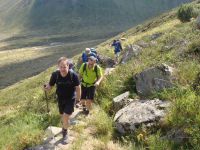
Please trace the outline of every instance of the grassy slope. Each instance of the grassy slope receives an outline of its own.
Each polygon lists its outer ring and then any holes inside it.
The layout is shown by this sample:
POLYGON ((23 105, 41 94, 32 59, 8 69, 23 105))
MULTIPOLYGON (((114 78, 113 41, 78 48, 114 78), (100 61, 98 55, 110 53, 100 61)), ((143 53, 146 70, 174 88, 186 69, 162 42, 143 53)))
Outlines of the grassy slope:
POLYGON ((54 64, 57 58, 64 55, 70 57, 79 53, 86 47, 93 46, 114 35, 146 19, 176 6, 181 3, 189 1, 190 0, 175 0, 172 2, 168 0, 161 1, 159 0, 155 0, 148 2, 145 0, 128 0, 125 2, 122 0, 101 0, 74 1, 70 0, 66 1, 60 1, 50 0, 46 1, 40 0, 8 0, 6 1, 0 0, 0 72, 2 72, 0 76, 0 83, 1 81, 0 90, 21 80, 37 74, 43 71, 54 64), (61 46, 51 47, 51 43, 61 43, 61 46), (9 77, 9 74, 15 74, 15 76, 9 77), (40 46, 40 49, 35 48, 35 46, 40 46), (18 74, 22 72, 22 76, 18 74))
MULTIPOLYGON (((114 136, 112 122, 104 112, 111 112, 110 109, 112 98, 124 91, 130 90, 133 98, 137 97, 134 87, 134 83, 132 76, 146 68, 163 63, 168 64, 176 68, 177 88, 155 94, 151 96, 172 101, 173 105, 171 109, 170 113, 161 129, 161 131, 152 135, 148 135, 144 141, 140 141, 142 147, 149 147, 152 149, 177 149, 174 144, 164 140, 160 140, 159 136, 163 134, 166 130, 173 128, 181 128, 192 138, 183 145, 179 146, 179 148, 199 148, 199 140, 200 134, 199 119, 200 121, 199 109, 200 97, 192 90, 191 86, 194 81, 196 76, 200 69, 199 59, 195 57, 191 57, 188 52, 192 43, 198 39, 200 35, 200 31, 195 28, 195 22, 194 20, 188 23, 181 23, 175 17, 175 12, 171 12, 145 24, 137 27, 119 35, 127 38, 127 41, 123 43, 123 45, 132 44, 138 41, 142 40, 148 43, 151 43, 149 36, 154 33, 161 32, 164 34, 156 40, 157 44, 144 49, 143 53, 138 57, 133 59, 125 65, 120 65, 113 74, 105 78, 105 79, 98 90, 97 100, 100 104, 101 108, 95 109, 94 108, 94 118, 88 119, 84 125, 75 126, 73 130, 76 130, 80 133, 85 133, 84 128, 93 126, 94 133, 86 135, 90 139, 90 146, 99 149, 102 147, 108 148, 114 136), (164 46, 175 44, 170 50, 163 50, 164 46), (187 41, 185 46, 180 44, 182 40, 187 41), (99 134, 103 132, 103 136, 99 134), (100 111, 102 113, 95 113, 100 111)), ((47 81, 50 74, 55 68, 51 68, 35 77, 22 81, 22 82, 0 91, 0 108, 2 115, 0 119, 1 120, 0 133, 5 136, 0 138, 0 147, 3 149, 13 147, 16 149, 22 149, 27 146, 38 143, 42 137, 43 131, 48 125, 48 118, 45 112, 45 103, 42 88, 43 83, 47 81), (8 144, 2 144, 6 141, 9 141, 8 144)), ((51 117, 54 125, 59 125, 59 117, 57 113, 56 105, 53 99, 53 94, 49 94, 52 101, 51 106, 52 112, 53 112, 51 117)), ((107 51, 111 48, 107 45, 112 41, 112 39, 100 45, 99 46, 99 50, 105 54, 112 55, 111 51, 107 51)), ((80 136, 72 147, 72 149, 79 149, 86 142, 86 137, 80 136)), ((114 148, 117 144, 117 148, 126 149, 131 148, 131 146, 127 146, 132 138, 126 136, 123 141, 124 146, 114 143, 114 148)), ((133 139, 136 139, 137 135, 133 135, 133 139)), ((199 4, 194 7, 200 7, 199 4)))
POLYGON ((81 32, 88 35, 102 35, 114 33, 121 31, 139 23, 144 20, 176 6, 181 3, 191 1, 189 0, 175 0, 172 2, 168 0, 163 0, 162 2, 158 0, 153 0, 150 2, 143 0, 128 0, 125 2, 121 0, 112 0, 108 1, 104 0, 100 1, 96 0, 78 1, 68 0, 70 1, 57 1, 51 0, 47 1, 35 0, 17 0, 13 1, 9 0, 6 1, 0 0, 0 17, 2 21, 0 25, 6 29, 11 30, 19 27, 19 30, 27 31, 32 34, 45 33, 51 34, 66 33, 71 34, 81 32))

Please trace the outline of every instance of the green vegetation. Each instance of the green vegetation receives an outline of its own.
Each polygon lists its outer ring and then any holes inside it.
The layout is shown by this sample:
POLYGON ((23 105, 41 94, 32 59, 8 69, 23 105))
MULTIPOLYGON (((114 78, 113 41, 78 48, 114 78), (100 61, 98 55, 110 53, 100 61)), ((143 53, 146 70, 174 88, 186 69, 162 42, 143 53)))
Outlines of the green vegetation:
POLYGON ((192 6, 188 5, 182 5, 179 9, 177 15, 178 15, 178 19, 183 22, 189 22, 193 16, 194 12, 194 10, 192 6))
POLYGON ((128 0, 125 2, 122 0, 111 0, 109 1, 105 0, 97 1, 99 0, 76 1, 72 0, 64 1, 58 1, 50 0, 46 1, 36 0, 8 0, 6 1, 0 0, 0 7, 2 11, 0 12, 1 24, 1 31, 13 31, 17 33, 21 31, 22 34, 29 35, 46 35, 65 34, 81 36, 85 38, 91 37, 98 38, 113 35, 131 27, 137 24, 142 22, 148 18, 155 16, 165 11, 175 7, 181 4, 186 2, 190 2, 190 0, 175 0, 172 2, 169 0, 162 1, 158 0, 147 1, 145 0, 128 0))
POLYGON ((100 43, 106 39, 137 24, 142 22, 148 18, 157 15, 178 5, 189 1, 191 0, 175 0, 172 2, 168 0, 163 1, 157 0, 147 2, 146 0, 128 0, 125 2, 122 0, 111 0, 109 1, 105 0, 97 1, 99 0, 76 1, 72 0, 64 1, 60 1, 50 0, 46 1, 38 0, 0 0, 0 70, 1 74, 0 77, 0 83, 1 81, 0 90, 19 81, 37 74, 52 66, 58 57, 63 56, 71 57, 81 52, 86 47, 92 47, 100 43), (16 74, 10 78, 9 74, 16 74))
POLYGON ((189 55, 190 54, 194 54, 192 55, 196 56, 194 55, 199 56, 200 54, 200 40, 198 39, 194 41, 189 45, 188 50, 189 55))
MULTIPOLYGON (((199 124, 200 116, 199 112, 200 100, 199 94, 194 88, 199 80, 200 65, 198 56, 192 51, 198 47, 198 42, 196 42, 200 35, 200 30, 196 29, 194 19, 187 23, 181 23, 176 16, 176 11, 172 11, 146 23, 138 26, 116 37, 124 37, 127 39, 123 44, 124 47, 130 44, 136 44, 139 40, 149 44, 137 58, 134 58, 127 63, 117 66, 113 74, 106 77, 99 88, 96 97, 96 101, 101 107, 95 106, 93 110, 93 114, 86 119, 82 116, 78 119, 85 122, 72 127, 71 130, 78 133, 76 141, 72 145, 71 149, 79 149, 84 148, 87 144, 87 148, 102 149, 143 149, 148 148, 152 150, 163 149, 199 149, 200 137, 200 128, 199 124), (112 111, 112 99, 116 96, 127 90, 131 92, 131 98, 138 98, 135 88, 135 83, 133 79, 133 75, 149 67, 157 65, 163 63, 165 63, 175 68, 175 88, 155 93, 148 98, 159 98, 173 102, 168 115, 158 131, 152 133, 147 130, 144 138, 140 138, 140 134, 144 132, 140 129, 134 134, 120 137, 115 131, 113 124, 112 118, 115 112, 112 111), (189 137, 180 145, 163 138, 167 132, 174 129, 180 129, 189 137), (155 33, 162 33, 161 36, 152 42, 150 36, 155 33)), ((44 94, 42 90, 42 85, 48 80, 51 73, 56 68, 50 68, 43 73, 0 91, 0 134, 5 136, 0 136, 0 149, 22 149, 40 143, 44 130, 50 123, 57 126, 60 125, 58 111, 56 107, 56 103, 54 97, 54 92, 48 94, 52 114, 49 118, 46 113, 44 94)), ((107 52, 110 48, 109 43, 113 40, 111 39, 98 46, 99 51, 104 54, 112 55, 112 51, 107 52)), ((191 5, 196 9, 200 8, 200 4, 195 1, 191 5)))

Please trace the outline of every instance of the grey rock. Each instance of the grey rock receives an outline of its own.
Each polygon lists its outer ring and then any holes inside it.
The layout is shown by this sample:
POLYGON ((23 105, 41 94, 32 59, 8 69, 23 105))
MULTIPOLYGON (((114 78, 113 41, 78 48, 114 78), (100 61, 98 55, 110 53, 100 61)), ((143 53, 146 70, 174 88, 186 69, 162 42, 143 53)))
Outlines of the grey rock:
POLYGON ((112 72, 116 69, 114 68, 106 68, 104 74, 106 76, 112 74, 112 72))
POLYGON ((111 58, 107 56, 99 54, 98 57, 99 55, 99 62, 103 65, 107 67, 113 67, 115 64, 114 60, 111 58))
POLYGON ((130 103, 130 101, 132 100, 128 99, 130 94, 129 90, 128 92, 126 92, 118 96, 113 99, 113 105, 114 111, 118 111, 119 110, 125 106, 130 103))
POLYGON ((145 48, 149 47, 149 44, 141 40, 142 41, 139 41, 138 40, 137 45, 143 48, 145 48))
POLYGON ((150 128, 155 126, 159 124, 159 120, 160 122, 165 116, 167 112, 167 108, 169 107, 170 103, 166 101, 158 100, 160 99, 157 99, 153 100, 139 100, 131 102, 131 103, 122 109, 117 112, 114 118, 115 124, 118 131, 122 134, 128 133, 130 132, 134 132, 138 127, 143 126, 150 128))
POLYGON ((150 40, 154 40, 160 37, 163 33, 154 33, 156 34, 152 34, 150 38, 152 39, 150 40))
POLYGON ((125 49, 125 53, 123 54, 121 63, 123 64, 130 60, 131 58, 139 55, 142 51, 142 47, 141 47, 137 45, 128 45, 125 49))
POLYGON ((167 132, 166 136, 162 137, 162 139, 166 139, 174 142, 177 144, 181 144, 185 143, 188 139, 188 134, 185 133, 183 129, 174 129, 170 130, 169 132, 167 132))
POLYGON ((173 87, 172 81, 173 79, 173 70, 175 70, 171 67, 166 65, 167 64, 162 64, 162 65, 147 69, 142 72, 135 75, 134 78, 136 82, 136 88, 137 92, 141 97, 145 97, 151 95, 153 92, 162 90, 166 88, 170 88, 173 87))

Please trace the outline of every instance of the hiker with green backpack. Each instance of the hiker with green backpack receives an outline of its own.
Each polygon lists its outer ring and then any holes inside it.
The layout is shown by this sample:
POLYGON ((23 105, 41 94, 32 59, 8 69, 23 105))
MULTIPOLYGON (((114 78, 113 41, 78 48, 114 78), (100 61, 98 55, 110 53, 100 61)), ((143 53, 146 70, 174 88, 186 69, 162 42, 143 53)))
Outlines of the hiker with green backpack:
POLYGON ((49 90, 56 84, 56 95, 57 93, 59 111, 60 113, 63 126, 62 132, 63 136, 63 144, 67 144, 68 142, 68 132, 67 130, 69 126, 69 119, 70 115, 74 112, 74 105, 76 101, 80 101, 81 92, 81 88, 78 76, 74 71, 70 71, 69 66, 69 62, 66 57, 61 57, 58 61, 58 70, 52 73, 49 83, 44 86, 44 90, 48 91, 49 90), (75 91, 76 93, 76 98, 75 95, 75 91))
POLYGON ((92 104, 94 100, 95 91, 97 86, 99 85, 101 81, 103 76, 102 74, 102 70, 99 65, 96 64, 97 58, 93 56, 89 56, 91 57, 88 57, 88 61, 87 63, 83 63, 79 71, 80 78, 82 79, 81 82, 81 92, 82 90, 81 97, 81 102, 83 106, 83 110, 86 115, 88 115, 90 110, 91 110, 92 104))

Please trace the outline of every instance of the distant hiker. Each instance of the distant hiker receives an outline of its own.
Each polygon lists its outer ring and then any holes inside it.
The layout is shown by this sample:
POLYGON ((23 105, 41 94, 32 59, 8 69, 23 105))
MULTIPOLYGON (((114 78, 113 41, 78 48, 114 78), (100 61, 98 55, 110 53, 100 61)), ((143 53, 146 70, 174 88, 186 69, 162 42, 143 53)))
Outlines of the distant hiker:
POLYGON ((68 60, 69 68, 70 71, 74 71, 75 67, 75 63, 74 65, 73 60, 68 60))
POLYGON ((69 118, 72 113, 73 113, 74 109, 74 105, 75 101, 79 101, 80 100, 81 92, 81 88, 79 80, 77 74, 69 70, 69 63, 67 59, 68 58, 62 57, 58 60, 58 68, 60 69, 52 73, 49 83, 45 85, 45 90, 50 90, 56 83, 56 92, 58 99, 58 103, 59 111, 61 115, 61 119, 63 124, 62 135, 63 133, 63 143, 66 144, 68 143, 67 131, 69 124, 69 118), (76 99, 75 96, 75 91, 76 93, 76 99))
POLYGON ((83 106, 83 110, 85 114, 89 114, 89 110, 90 110, 92 106, 92 102, 94 101, 94 98, 96 87, 97 86, 99 85, 102 79, 102 70, 99 65, 96 64, 96 57, 92 56, 90 56, 87 63, 83 63, 79 71, 80 78, 82 79, 81 84, 81 88, 82 92, 81 97, 81 102, 83 106))
POLYGON ((96 59, 97 57, 96 63, 99 63, 100 59, 98 52, 97 54, 97 49, 95 48, 90 48, 90 51, 96 55, 96 59))
POLYGON ((120 53, 123 49, 122 48, 121 42, 118 40, 113 40, 113 43, 110 45, 114 47, 115 60, 115 64, 118 64, 119 63, 119 59, 120 53))
POLYGON ((96 48, 90 48, 90 51, 96 55, 97 55, 97 51, 96 48))
POLYGON ((90 48, 86 48, 85 52, 82 54, 82 63, 84 63, 88 62, 88 57, 92 56, 96 57, 96 55, 93 51, 92 53, 90 48))

